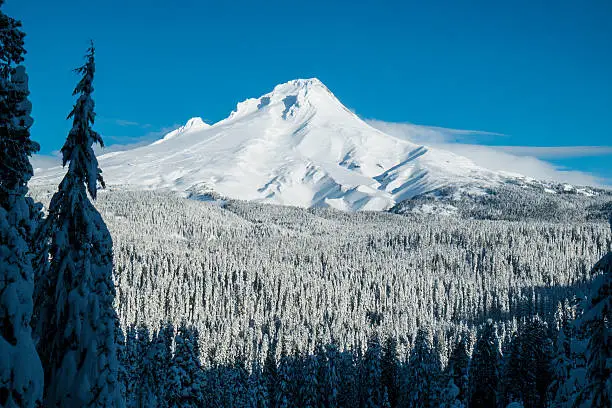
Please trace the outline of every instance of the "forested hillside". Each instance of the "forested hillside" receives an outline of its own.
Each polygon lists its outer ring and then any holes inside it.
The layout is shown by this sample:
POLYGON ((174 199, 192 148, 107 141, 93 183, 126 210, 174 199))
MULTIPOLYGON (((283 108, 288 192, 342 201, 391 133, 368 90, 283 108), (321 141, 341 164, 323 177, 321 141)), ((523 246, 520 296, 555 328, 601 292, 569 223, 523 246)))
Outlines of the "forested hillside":
MULTIPOLYGON (((453 397, 456 387, 448 384, 450 377, 462 375, 449 372, 454 353, 467 353, 473 364, 493 364, 473 359, 484 332, 492 338, 482 341, 499 354, 494 365, 497 377, 514 362, 513 346, 529 351, 546 363, 544 372, 537 375, 537 396, 515 396, 527 406, 545 406, 555 376, 550 361, 555 355, 558 332, 580 314, 589 292, 592 266, 611 248, 611 235, 607 222, 507 222, 379 213, 347 213, 322 209, 309 210, 232 201, 203 203, 163 193, 112 190, 101 193, 97 205, 112 233, 115 245, 116 307, 127 336, 127 351, 174 343, 175 359, 185 337, 200 367, 202 398, 216 401, 212 406, 243 406, 234 400, 253 396, 252 391, 234 389, 231 381, 273 381, 262 400, 278 398, 269 394, 287 392, 288 406, 293 406, 306 390, 281 391, 284 381, 305 386, 308 382, 282 379, 283 375, 311 376, 325 364, 349 364, 337 370, 339 392, 360 394, 370 381, 362 376, 379 376, 390 368, 383 363, 383 346, 394 348, 394 381, 408 381, 402 392, 417 386, 411 378, 421 378, 420 370, 440 372, 422 385, 414 404, 406 403, 414 397, 394 395, 400 391, 380 388, 377 402, 389 397, 395 407, 401 397, 408 406, 425 406, 419 398, 449 399, 467 404, 468 377, 454 380, 462 395, 453 397), (373 369, 365 366, 372 359, 378 361, 373 369)), ((499 400, 509 402, 518 391, 496 386, 499 400)), ((37 189, 32 193, 45 202, 45 190, 37 189)), ((312 395, 328 395, 321 389, 312 395)))

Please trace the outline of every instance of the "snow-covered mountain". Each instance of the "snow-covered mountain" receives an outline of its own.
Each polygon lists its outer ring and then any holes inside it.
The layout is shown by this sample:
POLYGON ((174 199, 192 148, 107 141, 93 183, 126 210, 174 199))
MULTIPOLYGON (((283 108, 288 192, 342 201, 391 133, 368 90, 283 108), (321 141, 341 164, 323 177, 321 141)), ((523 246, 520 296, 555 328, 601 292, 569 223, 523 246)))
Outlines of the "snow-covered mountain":
MULTIPOLYGON (((229 117, 211 126, 196 118, 152 144, 130 150, 105 154, 98 158, 108 185, 124 185, 149 189, 167 189, 198 195, 210 192, 231 198, 307 207, 328 206, 344 210, 382 210, 391 208, 397 203, 423 193, 450 186, 468 189, 495 185, 504 179, 503 175, 477 166, 468 159, 443 150, 425 147, 386 134, 370 126, 349 110, 317 79, 298 79, 277 86, 268 94, 239 103, 229 117)), ((32 183, 39 184, 55 183, 63 176, 64 170, 58 167, 39 171, 32 183)))

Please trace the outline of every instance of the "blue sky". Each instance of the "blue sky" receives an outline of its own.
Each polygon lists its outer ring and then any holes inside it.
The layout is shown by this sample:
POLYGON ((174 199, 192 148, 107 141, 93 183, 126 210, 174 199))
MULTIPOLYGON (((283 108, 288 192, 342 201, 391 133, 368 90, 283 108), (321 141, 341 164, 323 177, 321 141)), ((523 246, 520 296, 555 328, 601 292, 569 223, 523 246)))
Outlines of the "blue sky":
MULTIPOLYGON (((27 61, 35 120, 34 138, 42 144, 42 154, 60 149, 70 125, 65 119, 73 103, 71 92, 77 79, 70 70, 80 64, 90 37, 97 45, 96 97, 98 120, 96 127, 108 144, 129 142, 156 135, 197 115, 212 123, 227 116, 238 101, 268 92, 275 84, 299 77, 319 77, 341 101, 364 118, 494 132, 505 136, 477 135, 458 142, 503 146, 612 146, 612 24, 612 1, 590 1, 383 1, 313 1, 303 2, 256 1, 62 0, 6 0, 5 12, 23 21, 27 37, 27 61)), ((580 151, 567 148, 556 151, 526 150, 520 154, 536 155, 558 166, 612 179, 612 155, 607 148, 581 158, 580 151)))

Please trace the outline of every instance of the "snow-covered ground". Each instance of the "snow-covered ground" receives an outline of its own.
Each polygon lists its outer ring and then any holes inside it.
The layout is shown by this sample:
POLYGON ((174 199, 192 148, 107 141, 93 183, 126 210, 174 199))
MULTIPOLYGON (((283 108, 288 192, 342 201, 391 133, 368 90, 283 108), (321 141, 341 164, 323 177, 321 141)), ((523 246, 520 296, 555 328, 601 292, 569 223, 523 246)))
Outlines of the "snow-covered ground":
MULTIPOLYGON (((211 126, 196 118, 152 144, 130 150, 105 154, 98 158, 108 185, 126 185, 147 189, 168 189, 193 195, 211 192, 231 198, 305 207, 326 206, 344 210, 386 210, 401 201, 444 186, 491 186, 504 179, 504 175, 479 167, 467 158, 442 150, 419 145, 384 133, 370 126, 350 111, 317 79, 300 79, 276 86, 269 94, 239 103, 229 117, 211 126)), ((57 183, 65 172, 61 167, 38 169, 32 184, 57 183)))

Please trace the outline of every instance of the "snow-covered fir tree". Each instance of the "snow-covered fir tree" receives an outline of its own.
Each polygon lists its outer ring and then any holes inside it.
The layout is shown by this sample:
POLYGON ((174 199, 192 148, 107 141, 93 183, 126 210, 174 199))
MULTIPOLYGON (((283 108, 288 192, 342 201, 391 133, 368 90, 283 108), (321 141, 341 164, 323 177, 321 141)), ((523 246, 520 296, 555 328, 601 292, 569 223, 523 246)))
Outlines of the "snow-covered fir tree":
MULTIPOLYGON (((612 251, 610 251, 593 267, 593 272, 596 276, 591 289, 592 295, 583 315, 578 322, 589 337, 586 353, 587 362, 586 371, 586 384, 579 394, 576 404, 581 407, 607 407, 612 406, 612 251)), ((612 230, 612 217, 609 223, 612 230)))
POLYGON ((337 408, 339 405, 338 401, 340 382, 338 345, 333 342, 326 346, 325 353, 325 366, 319 369, 323 371, 322 386, 319 387, 324 391, 321 396, 322 404, 327 407, 333 408, 337 408))
POLYGON ((103 145, 100 135, 92 129, 95 117, 92 95, 95 67, 93 43, 87 52, 85 64, 76 70, 82 77, 74 91, 78 98, 69 116, 74 122, 62 149, 63 163, 68 170, 51 201, 42 234, 49 240, 50 266, 37 283, 39 294, 37 333, 39 338, 38 347, 45 370, 45 405, 51 407, 61 406, 72 407, 114 407, 123 406, 117 378, 118 370, 116 335, 116 315, 113 305, 115 290, 112 273, 113 267, 113 242, 104 221, 89 199, 88 192, 92 199, 97 198, 97 182, 104 184, 92 146, 96 143, 103 145))
MULTIPOLYGON (((464 403, 466 402, 467 389, 468 385, 468 370, 470 358, 468 347, 468 333, 466 332, 460 335, 452 350, 446 370, 446 377, 451 381, 453 386, 457 387, 457 396, 454 398, 464 403)), ((449 384, 447 384, 448 389, 449 384)))
POLYGON ((382 380, 382 369, 381 365, 382 351, 379 336, 375 333, 368 341, 367 349, 363 360, 361 394, 361 406, 371 408, 381 406, 383 398, 384 390, 382 380))
POLYGON ((147 327, 139 327, 137 331, 138 352, 139 374, 139 385, 131 397, 134 398, 137 407, 147 407, 158 406, 158 386, 156 382, 157 378, 155 371, 156 367, 153 360, 155 354, 152 349, 156 342, 151 341, 151 334, 147 327))
POLYGON ((297 402, 293 394, 293 389, 292 388, 297 378, 294 378, 295 373, 293 370, 293 366, 290 358, 287 354, 286 350, 283 347, 278 366, 278 383, 276 389, 277 393, 274 399, 274 406, 280 408, 286 408, 295 406, 297 402))
POLYGON ((489 407, 495 407, 497 402, 497 391, 500 379, 499 374, 500 355, 499 348, 499 342, 496 327, 490 319, 483 327, 480 332, 474 348, 469 368, 468 399, 468 405, 470 408, 489 407))
POLYGON ((125 400, 127 408, 132 408, 136 406, 136 399, 137 391, 140 386, 140 362, 142 358, 141 350, 139 350, 140 344, 137 337, 137 331, 135 327, 131 326, 126 330, 125 339, 125 345, 122 353, 118 348, 118 359, 120 364, 124 367, 125 371, 123 378, 119 378, 119 380, 124 379, 123 388, 125 388, 125 400))
POLYGON ((381 377, 382 384, 386 392, 389 403, 393 407, 397 406, 399 398, 399 372, 400 364, 397 347, 397 339, 393 336, 389 336, 385 342, 382 353, 381 370, 382 370, 381 377))
POLYGON ((248 396, 247 407, 252 408, 266 408, 269 406, 268 399, 269 399, 268 390, 263 380, 263 372, 258 360, 253 361, 248 381, 248 396))
MULTIPOLYGON (((163 324, 158 332, 154 334, 148 349, 147 360, 151 367, 147 369, 147 375, 151 375, 151 381, 154 385, 153 394, 150 398, 155 398, 155 402, 154 406, 161 408, 167 407, 168 396, 170 384, 170 371, 172 364, 172 346, 174 338, 174 326, 170 324, 163 324)), ((146 381, 143 377, 140 381, 146 381)))
POLYGON ((320 398, 319 393, 319 386, 317 380, 317 360, 315 355, 308 355, 304 357, 302 365, 302 374, 300 379, 301 383, 300 389, 298 406, 306 408, 314 408, 318 406, 318 402, 320 398))
POLYGON ((1 8, 4 2, 0 0, 0 407, 35 407, 42 401, 43 387, 43 370, 33 341, 30 323, 33 312, 34 271, 32 265, 33 259, 32 242, 33 232, 37 227, 33 201, 25 196, 28 192, 27 184, 33 173, 29 157, 40 148, 30 138, 30 131, 33 121, 30 116, 31 105, 28 99, 28 78, 24 66, 18 65, 23 61, 25 33, 21 29, 21 23, 3 13, 1 8))
POLYGON ((414 408, 433 405, 439 399, 440 389, 441 369, 440 358, 433 347, 429 332, 427 328, 422 328, 418 330, 414 343, 414 346, 410 354, 407 365, 402 387, 402 396, 404 406, 414 408))
POLYGON ((547 325, 536 317, 524 323, 520 329, 514 335, 508 348, 508 352, 503 356, 504 362, 500 384, 502 389, 501 395, 502 403, 506 405, 512 402, 521 401, 526 408, 532 408, 545 407, 548 387, 552 380, 551 363, 553 357, 552 352, 552 345, 549 338, 547 325))
POLYGON ((204 406, 204 374, 201 367, 199 350, 198 345, 198 335, 197 330, 183 323, 179 328, 176 334, 175 341, 175 349, 169 374, 168 406, 172 408, 186 407, 191 407, 195 408, 204 406))

